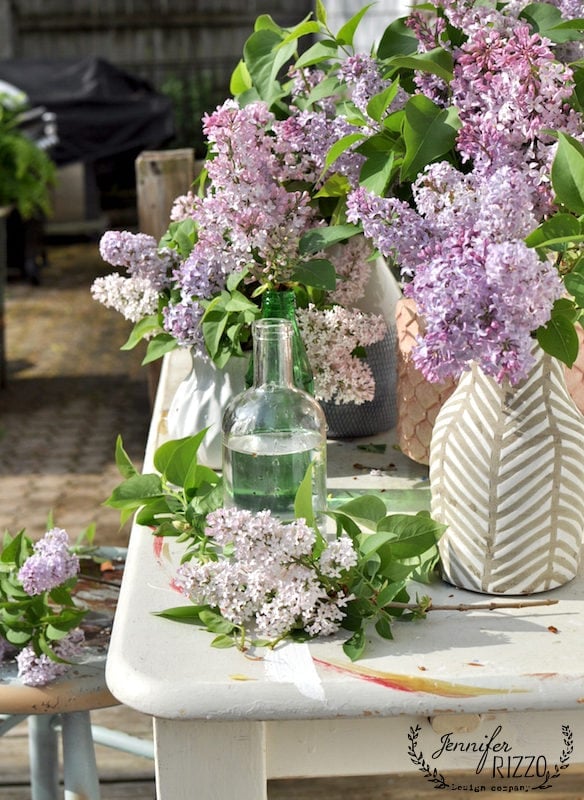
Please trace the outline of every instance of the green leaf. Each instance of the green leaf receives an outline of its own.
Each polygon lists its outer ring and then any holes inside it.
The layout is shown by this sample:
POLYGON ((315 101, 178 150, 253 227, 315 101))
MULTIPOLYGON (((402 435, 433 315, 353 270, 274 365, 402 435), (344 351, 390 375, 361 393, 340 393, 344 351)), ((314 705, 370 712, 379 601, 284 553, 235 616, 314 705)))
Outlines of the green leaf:
POLYGON ((297 490, 294 502, 294 513, 296 518, 304 518, 308 527, 313 527, 315 522, 312 498, 313 472, 313 464, 311 463, 308 467, 304 476, 297 490))
POLYGON ((272 27, 265 27, 255 31, 248 39, 244 46, 244 58, 253 84, 262 100, 270 107, 284 92, 277 80, 278 73, 284 64, 292 58, 296 50, 296 39, 283 44, 283 35, 280 29, 276 30, 272 27))
POLYGON ((552 316, 546 325, 537 329, 536 336, 538 342, 545 352, 558 359, 570 367, 574 364, 579 350, 579 344, 578 337, 573 320, 568 316, 561 313, 552 312, 552 316))
POLYGON ((327 153, 324 165, 324 171, 330 167, 336 160, 354 144, 361 141, 365 138, 365 134, 360 132, 347 135, 336 141, 327 153))
POLYGON ((361 231, 359 228, 352 224, 345 224, 343 225, 330 226, 312 229, 308 231, 301 237, 299 245, 299 251, 301 255, 305 255, 319 252, 332 245, 350 238, 361 231))
POLYGON ((389 59, 395 56, 401 56, 416 53, 418 48, 418 40, 412 29, 405 24, 405 18, 399 18, 391 23, 385 30, 380 40, 378 48, 378 57, 384 60, 389 59))
POLYGON ((573 272, 567 273, 564 279, 564 284, 568 292, 573 296, 580 307, 584 307, 584 274, 581 272, 573 272))
POLYGON ((358 27, 361 20, 374 3, 370 3, 362 8, 341 27, 336 35, 337 42, 343 45, 353 46, 354 35, 358 27))
POLYGON ((0 555, 0 559, 3 563, 10 564, 16 564, 19 568, 27 557, 32 554, 33 549, 31 540, 26 537, 23 529, 15 537, 11 539, 9 543, 5 545, 0 555))
POLYGON ((376 121, 380 123, 391 103, 394 101, 399 89, 399 81, 394 81, 380 93, 373 96, 369 101, 367 105, 367 114, 376 121))
POLYGON ((31 631, 27 630, 19 630, 12 628, 6 630, 5 635, 6 640, 11 644, 19 648, 26 646, 31 639, 32 635, 31 631))
POLYGON ((551 172, 552 184, 557 200, 569 210, 579 215, 584 214, 584 148, 581 143, 572 137, 559 132, 558 137, 559 141, 551 172))
POLYGON ((178 345, 176 339, 171 335, 164 332, 149 340, 145 357, 142 361, 142 365, 145 365, 154 361, 175 349, 178 345))
POLYGON ((378 151, 371 154, 364 163, 361 169, 359 181, 363 187, 377 195, 382 196, 385 192, 387 186, 390 181, 394 165, 394 153, 387 154, 378 151))
POLYGON ((209 631, 221 634, 228 634, 234 631, 236 627, 233 623, 227 620, 219 613, 210 609, 204 609, 199 612, 199 618, 209 631))
POLYGON ((244 60, 242 58, 233 71, 231 76, 229 89, 231 94, 235 97, 252 88, 253 84, 248 70, 244 60))
POLYGON ((186 624, 201 624, 199 617, 202 610, 208 610, 208 606, 185 605, 185 606, 172 607, 159 612, 153 612, 154 616, 158 616, 167 619, 185 623, 186 624))
POLYGON ((160 330, 160 325, 158 315, 154 314, 143 318, 135 324, 126 342, 119 348, 124 351, 133 349, 146 337, 150 335, 153 331, 160 330))
POLYGON ((325 27, 327 23, 327 13, 326 8, 321 0, 316 0, 316 19, 325 27))
POLYGON ((546 220, 526 237, 525 242, 528 247, 545 248, 561 251, 565 250, 570 243, 582 238, 581 225, 580 221, 572 214, 558 213, 546 220))
POLYGON ((397 55, 390 59, 389 64, 393 67, 400 69, 406 68, 429 73, 437 76, 448 82, 452 81, 453 73, 453 63, 451 54, 442 48, 436 48, 427 52, 408 55, 397 55))
POLYGON ((208 428, 204 428, 194 436, 186 436, 181 439, 172 439, 159 447, 154 454, 154 467, 172 484, 186 488, 191 486, 196 471, 197 461, 197 451, 207 432, 208 428))
POLYGON ((378 497, 374 495, 363 495, 355 498, 340 506, 337 510, 353 518, 359 522, 367 524, 367 527, 376 527, 377 523, 387 515, 387 509, 384 502, 378 497))
POLYGON ((549 38, 553 43, 562 43, 582 39, 577 30, 573 30, 572 27, 582 27, 582 21, 573 20, 566 24, 562 17, 560 10, 549 3, 534 3, 523 8, 518 17, 525 19, 535 31, 539 33, 543 37, 549 38))
POLYGON ((364 651, 366 643, 365 633, 361 627, 353 633, 353 634, 343 645, 343 650, 348 657, 353 661, 358 660, 362 655, 364 651))
POLYGON ((235 642, 233 637, 226 634, 220 634, 214 638, 211 642, 211 646, 216 648, 225 649, 230 648, 235 646, 235 642))
POLYGON ((401 180, 413 180, 425 167, 450 151, 454 146, 457 131, 460 125, 456 109, 452 108, 444 109, 439 107, 428 98, 420 94, 410 98, 405 106, 404 135, 406 150, 401 170, 401 180))
POLYGON ((121 509, 135 510, 152 498, 158 497, 162 495, 162 486, 160 476, 156 474, 140 474, 129 478, 115 488, 110 496, 104 504, 111 507, 121 509))
POLYGON ((126 479, 139 474, 138 470, 134 466, 123 446, 123 441, 121 435, 118 435, 116 439, 115 454, 115 463, 121 475, 126 479))
POLYGON ((329 40, 324 40, 318 42, 309 48, 296 62, 296 68, 300 69, 305 67, 314 65, 328 60, 337 55, 337 45, 335 41, 329 40))
POLYGON ((379 636, 385 639, 390 640, 394 639, 392 632, 390 621, 387 616, 383 615, 377 619, 375 625, 375 629, 379 636))
POLYGON ((333 291, 336 286, 336 273, 333 265, 328 259, 310 259, 310 260, 298 262, 293 271, 291 276, 292 280, 312 287, 329 291, 333 291))

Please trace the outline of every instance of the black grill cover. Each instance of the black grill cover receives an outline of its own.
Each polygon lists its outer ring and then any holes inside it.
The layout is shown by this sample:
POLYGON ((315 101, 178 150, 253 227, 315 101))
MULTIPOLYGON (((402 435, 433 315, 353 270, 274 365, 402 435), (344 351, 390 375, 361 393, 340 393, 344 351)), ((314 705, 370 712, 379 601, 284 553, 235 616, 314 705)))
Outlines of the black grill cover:
POLYGON ((26 94, 32 106, 42 106, 56 115, 58 142, 51 150, 51 156, 58 165, 81 161, 92 162, 128 152, 159 148, 173 138, 174 132, 171 100, 153 89, 150 83, 123 70, 100 58, 89 57, 84 59, 22 59, 0 60, 0 79, 16 87, 26 94))

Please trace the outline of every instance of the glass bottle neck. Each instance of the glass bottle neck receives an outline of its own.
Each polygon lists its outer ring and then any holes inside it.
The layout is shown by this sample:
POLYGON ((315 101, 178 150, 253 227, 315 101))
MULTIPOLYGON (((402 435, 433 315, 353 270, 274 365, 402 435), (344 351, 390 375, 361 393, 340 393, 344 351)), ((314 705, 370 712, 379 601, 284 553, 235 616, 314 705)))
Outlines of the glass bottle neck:
POLYGON ((253 333, 254 383, 256 387, 268 384, 293 387, 292 360, 292 344, 293 328, 288 320, 270 318, 268 319, 260 319, 253 323, 253 333))
POLYGON ((296 306, 295 295, 292 290, 280 290, 270 289, 265 292, 262 298, 262 316, 266 318, 274 317, 275 318, 287 319, 291 321, 295 320, 295 312, 296 306))

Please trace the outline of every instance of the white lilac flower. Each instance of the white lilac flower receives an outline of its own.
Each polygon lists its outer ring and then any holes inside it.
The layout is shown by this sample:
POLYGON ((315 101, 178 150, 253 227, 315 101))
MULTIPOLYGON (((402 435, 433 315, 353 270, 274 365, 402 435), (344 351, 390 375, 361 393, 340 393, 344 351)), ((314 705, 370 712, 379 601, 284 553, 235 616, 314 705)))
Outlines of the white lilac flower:
POLYGON ((365 314, 359 310, 347 309, 337 305, 329 309, 321 310, 310 304, 307 309, 297 309, 298 323, 307 354, 314 371, 315 397, 323 402, 333 401, 338 404, 354 403, 359 404, 373 400, 375 392, 375 381, 369 365, 353 353, 358 348, 363 348, 382 340, 388 331, 382 316, 365 314))
POLYGON ((246 510, 220 508, 208 515, 206 534, 223 551, 219 560, 202 563, 194 559, 183 564, 177 571, 175 585, 195 603, 209 605, 218 609, 224 618, 238 625, 254 625, 255 635, 273 640, 280 638, 295 628, 303 628, 312 635, 327 635, 337 630, 344 616, 342 609, 349 599, 341 588, 330 598, 319 577, 320 563, 325 567, 320 574, 332 577, 340 569, 349 569, 357 560, 349 538, 332 544, 328 560, 325 556, 316 564, 311 561, 316 532, 300 519, 285 525, 268 511, 253 513, 246 510))
POLYGON ((149 279, 136 276, 126 277, 115 273, 105 276, 96 278, 91 287, 91 293, 93 298, 107 307, 113 309, 122 315, 126 319, 132 322, 137 322, 145 317, 156 313, 158 308, 159 292, 149 279))
POLYGON ((68 535, 64 529, 54 528, 45 533, 44 537, 34 544, 34 553, 28 557, 18 572, 18 578, 27 594, 34 596, 53 589, 76 575, 79 571, 79 558, 70 552, 68 535))

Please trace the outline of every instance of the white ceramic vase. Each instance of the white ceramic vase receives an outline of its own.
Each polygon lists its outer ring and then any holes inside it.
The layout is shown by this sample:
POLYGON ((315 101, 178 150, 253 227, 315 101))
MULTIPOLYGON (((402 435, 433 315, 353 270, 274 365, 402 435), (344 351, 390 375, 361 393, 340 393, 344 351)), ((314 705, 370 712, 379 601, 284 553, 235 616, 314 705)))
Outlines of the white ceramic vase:
POLYGON ((500 594, 527 594, 553 589, 573 579, 579 568, 584 520, 584 420, 566 389, 563 366, 537 347, 535 366, 526 380, 514 387, 499 385, 477 367, 464 374, 454 392, 442 407, 435 422, 430 451, 431 510, 433 517, 449 526, 440 541, 442 573, 445 580, 459 587, 480 592, 500 594))
POLYGON ((198 355, 191 350, 192 369, 179 385, 169 406, 167 421, 169 435, 173 440, 193 435, 205 428, 210 428, 198 451, 198 462, 214 469, 220 469, 222 465, 221 433, 223 412, 228 402, 232 397, 245 389, 245 377, 249 358, 231 358, 224 368, 218 368, 211 359, 198 355))

